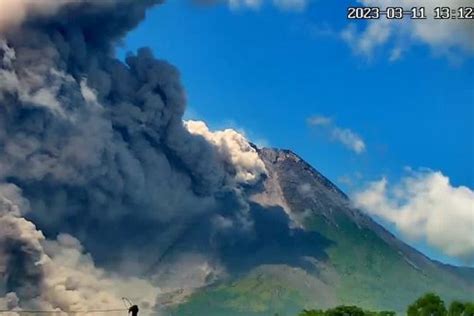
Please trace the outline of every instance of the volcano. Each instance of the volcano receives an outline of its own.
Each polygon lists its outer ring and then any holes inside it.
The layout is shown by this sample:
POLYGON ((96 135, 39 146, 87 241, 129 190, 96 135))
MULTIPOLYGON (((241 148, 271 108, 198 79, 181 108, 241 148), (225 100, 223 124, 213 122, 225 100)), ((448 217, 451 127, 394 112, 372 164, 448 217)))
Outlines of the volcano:
POLYGON ((451 266, 432 260, 400 240, 367 215, 352 206, 348 197, 330 181, 292 151, 264 148, 257 151, 266 165, 268 175, 263 184, 263 191, 250 197, 254 202, 251 212, 256 220, 259 242, 251 248, 239 249, 238 261, 241 269, 236 269, 234 274, 194 293, 181 304, 171 309, 178 315, 225 315, 229 316, 252 315, 295 315, 303 309, 331 307, 340 304, 353 304, 376 310, 392 310, 403 313, 408 304, 425 292, 437 292, 447 300, 458 299, 471 299, 474 292, 474 269, 451 266), (289 227, 286 231, 282 227, 289 227))
POLYGON ((124 36, 144 19, 149 8, 163 2, 159 0, 45 1, 16 1, 18 12, 1 20, 11 2, 0 0, 0 310, 69 312, 115 310, 123 306, 123 296, 138 305, 141 315, 190 315, 221 316, 294 315, 304 308, 323 308, 343 304, 356 304, 364 308, 401 311, 418 296, 428 291, 436 292, 446 300, 472 298, 474 287, 474 269, 449 266, 432 260, 399 240, 367 215, 355 208, 348 197, 329 180, 291 151, 257 147, 235 130, 210 131, 204 122, 184 120, 187 98, 178 69, 166 61, 155 57, 152 49, 144 47, 120 60, 115 53, 124 36))

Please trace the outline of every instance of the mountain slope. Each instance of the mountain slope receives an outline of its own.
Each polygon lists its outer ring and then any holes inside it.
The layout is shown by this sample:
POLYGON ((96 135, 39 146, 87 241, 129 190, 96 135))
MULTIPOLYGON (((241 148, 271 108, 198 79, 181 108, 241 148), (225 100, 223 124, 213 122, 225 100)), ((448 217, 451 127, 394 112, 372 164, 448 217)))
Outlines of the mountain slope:
MULTIPOLYGON (((300 235, 300 239, 294 239, 289 243, 271 234, 265 234, 262 241, 273 245, 272 252, 268 252, 265 247, 257 249, 254 254, 247 252, 240 255, 257 258, 243 269, 236 270, 228 278, 199 291, 192 295, 187 302, 173 309, 179 315, 224 315, 228 316, 253 315, 293 315, 303 308, 323 308, 340 304, 356 304, 367 308, 403 311, 408 304, 423 293, 429 291, 437 292, 447 300, 472 298, 474 291, 471 269, 447 266, 431 260, 419 252, 402 242, 366 215, 351 206, 348 197, 327 179, 299 157, 290 151, 270 149, 261 149, 258 153, 265 163, 269 174, 262 187, 249 191, 250 199, 254 201, 251 214, 261 207, 269 218, 285 215, 291 228, 291 234, 300 235), (318 241, 301 248, 301 244, 307 243, 311 234, 318 234, 318 241), (279 260, 267 260, 270 253, 278 255, 279 260)), ((273 226, 271 219, 264 223, 270 231, 273 226)))

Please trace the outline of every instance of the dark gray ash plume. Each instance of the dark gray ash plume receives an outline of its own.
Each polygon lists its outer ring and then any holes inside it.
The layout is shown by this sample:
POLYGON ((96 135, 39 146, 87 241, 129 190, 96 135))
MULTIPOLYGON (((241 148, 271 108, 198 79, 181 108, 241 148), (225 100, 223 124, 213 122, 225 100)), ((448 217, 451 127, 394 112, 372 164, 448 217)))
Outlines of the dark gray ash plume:
MULTIPOLYGON (((102 268, 131 276, 150 273, 156 260, 175 244, 191 224, 209 225, 209 233, 232 225, 249 229, 252 224, 246 217, 248 205, 242 195, 245 185, 257 182, 266 169, 253 148, 241 135, 229 130, 215 134, 196 122, 184 125, 182 118, 186 107, 186 98, 177 69, 165 61, 156 59, 150 50, 145 48, 121 61, 114 57, 114 46, 144 18, 147 9, 161 1, 155 0, 124 0, 90 1, 44 0, 38 1, 19 0, 0 4, 0 11, 10 10, 9 18, 0 15, 0 180, 2 184, 0 211, 0 291, 0 305, 37 306, 66 309, 78 303, 59 299, 73 293, 88 293, 98 287, 80 283, 81 278, 74 274, 88 269, 99 276, 90 282, 123 284, 126 280, 111 276, 107 279, 102 268), (63 296, 51 287, 50 279, 64 285, 63 296), (62 262, 68 253, 76 255, 77 263, 62 262), (90 251, 99 268, 83 254, 90 251)), ((153 294, 159 290, 146 282, 133 279, 138 288, 153 294)), ((194 250, 202 265, 210 265, 198 251, 194 250)))

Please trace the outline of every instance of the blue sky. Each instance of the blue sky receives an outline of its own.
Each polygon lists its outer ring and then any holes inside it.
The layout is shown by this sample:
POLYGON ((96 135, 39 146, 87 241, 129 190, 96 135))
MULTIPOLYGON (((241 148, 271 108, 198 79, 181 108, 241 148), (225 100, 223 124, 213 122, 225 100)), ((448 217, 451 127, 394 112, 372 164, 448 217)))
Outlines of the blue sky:
MULTIPOLYGON (((452 187, 466 186, 471 191, 474 187, 474 90, 474 61, 469 47, 460 42, 448 43, 446 47, 430 37, 409 36, 409 29, 399 33, 395 26, 381 37, 369 37, 371 33, 363 31, 372 26, 362 22, 351 25, 346 18, 346 9, 353 1, 304 2, 306 7, 290 10, 266 3, 257 8, 231 8, 225 4, 206 6, 191 5, 186 1, 173 1, 149 11, 147 19, 130 35, 119 49, 119 56, 147 45, 151 47, 157 57, 165 59, 180 68, 189 103, 187 118, 204 120, 211 128, 220 129, 230 127, 243 130, 251 141, 269 146, 292 149, 348 193, 356 192, 384 176, 395 184, 407 176, 406 166, 418 171, 425 168, 439 171, 450 180, 452 187), (363 142, 365 147, 357 152, 342 142, 336 131, 345 131, 363 142), (317 117, 331 120, 309 125, 309 119, 317 117)), ((415 242, 405 239, 432 257, 451 263, 461 263, 453 255, 422 240, 415 242)), ((405 238, 394 225, 386 225, 405 238)))

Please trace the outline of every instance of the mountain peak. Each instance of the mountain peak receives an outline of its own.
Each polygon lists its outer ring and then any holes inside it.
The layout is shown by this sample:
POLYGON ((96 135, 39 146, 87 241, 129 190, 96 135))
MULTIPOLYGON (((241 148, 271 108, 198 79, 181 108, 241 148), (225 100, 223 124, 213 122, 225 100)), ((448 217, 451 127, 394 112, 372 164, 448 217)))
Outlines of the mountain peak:
POLYGON ((228 267, 229 277, 198 291, 175 310, 179 315, 199 315, 262 316, 276 313, 291 315, 306 307, 320 308, 337 304, 356 304, 365 308, 388 309, 400 312, 415 298, 429 291, 435 291, 447 299, 467 299, 466 293, 472 293, 474 286, 471 277, 471 270, 445 266, 428 258, 400 240, 366 214, 353 207, 348 197, 329 180, 292 151, 273 148, 259 148, 253 146, 264 163, 267 171, 267 176, 248 191, 251 201, 249 215, 252 219, 255 239, 243 244, 238 242, 232 247, 223 249, 219 256, 228 267))
POLYGON ((294 205, 292 212, 294 214, 305 215, 300 212, 306 213, 310 211, 322 214, 328 219, 332 218, 332 213, 339 209, 347 209, 350 203, 348 196, 327 178, 314 168, 298 155, 290 150, 284 150, 273 148, 263 148, 258 150, 259 155, 264 162, 268 171, 269 182, 271 182, 276 179, 277 184, 280 188, 283 200, 287 203, 294 205))

